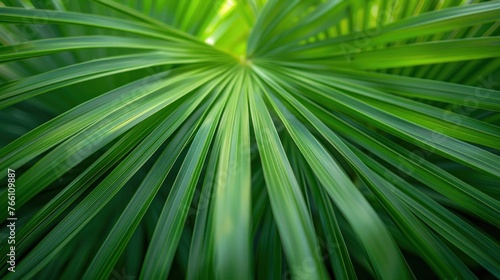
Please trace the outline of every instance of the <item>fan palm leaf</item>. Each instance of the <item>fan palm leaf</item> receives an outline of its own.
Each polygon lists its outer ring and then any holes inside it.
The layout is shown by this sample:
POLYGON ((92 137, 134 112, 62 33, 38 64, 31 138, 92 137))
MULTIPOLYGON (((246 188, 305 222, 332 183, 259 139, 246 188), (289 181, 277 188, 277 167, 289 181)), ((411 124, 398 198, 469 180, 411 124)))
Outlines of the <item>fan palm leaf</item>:
MULTIPOLYGON (((30 1, 0 1, 0 115, 1 121, 0 170, 15 170, 15 263, 4 253, 1 276, 7 279, 95 279, 118 278, 163 279, 167 278, 210 279, 330 279, 378 278, 383 279, 500 277, 500 247, 494 233, 499 231, 500 94, 497 82, 500 62, 499 1, 300 0, 168 1, 30 1)), ((5 184, 0 190, 0 200, 6 209, 10 192, 5 184)), ((7 239, 10 232, 2 231, 2 252, 12 251, 7 239)), ((4 210, 0 215, 5 226, 14 215, 4 210)), ((0 174, 7 183, 8 172, 0 174)))

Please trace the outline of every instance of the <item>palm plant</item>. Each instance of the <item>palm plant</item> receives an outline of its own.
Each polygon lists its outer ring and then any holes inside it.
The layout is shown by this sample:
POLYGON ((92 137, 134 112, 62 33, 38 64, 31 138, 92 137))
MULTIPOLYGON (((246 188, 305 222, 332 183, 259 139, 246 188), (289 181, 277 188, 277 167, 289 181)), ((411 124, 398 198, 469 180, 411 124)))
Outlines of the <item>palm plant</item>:
MULTIPOLYGON (((7 182, 7 169, 15 170, 16 260, 14 273, 8 272, 7 211, 2 211, 2 276, 8 279, 179 279, 327 279, 440 277, 453 278, 500 277, 500 248, 494 234, 500 225, 499 205, 500 93, 497 89, 500 43, 499 31, 500 1, 346 0, 120 1, 0 0, 0 57, 1 179, 7 182)), ((1 186, 2 209, 7 209, 7 183, 1 186)))

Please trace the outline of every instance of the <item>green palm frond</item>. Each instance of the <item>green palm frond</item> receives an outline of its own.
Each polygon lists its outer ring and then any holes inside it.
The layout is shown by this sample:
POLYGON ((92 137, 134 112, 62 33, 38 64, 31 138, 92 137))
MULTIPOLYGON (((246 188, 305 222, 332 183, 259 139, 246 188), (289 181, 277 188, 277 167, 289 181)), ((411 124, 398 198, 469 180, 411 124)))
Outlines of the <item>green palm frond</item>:
POLYGON ((44 1, 0 0, 0 118, 2 122, 0 152, 2 218, 2 279, 332 279, 403 279, 437 277, 448 279, 500 278, 500 248, 496 234, 500 226, 500 93, 498 85, 500 58, 500 1, 300 0, 127 1, 109 0, 79 1, 44 1), (15 245, 8 224, 16 217, 15 245), (15 169, 15 205, 12 201, 13 176, 6 171, 15 169), (7 253, 15 250, 15 262, 7 253))

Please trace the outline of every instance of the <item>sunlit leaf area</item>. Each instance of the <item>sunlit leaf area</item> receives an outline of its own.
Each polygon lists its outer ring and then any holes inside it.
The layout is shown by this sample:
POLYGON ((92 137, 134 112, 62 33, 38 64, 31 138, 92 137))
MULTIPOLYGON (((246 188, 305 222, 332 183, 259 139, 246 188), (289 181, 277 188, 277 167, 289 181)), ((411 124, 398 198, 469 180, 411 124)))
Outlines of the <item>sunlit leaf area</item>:
POLYGON ((1 279, 96 279, 133 280, 182 279, 231 280, 266 279, 499 279, 500 271, 500 1, 460 0, 7 0, 0 0, 0 217, 1 279))

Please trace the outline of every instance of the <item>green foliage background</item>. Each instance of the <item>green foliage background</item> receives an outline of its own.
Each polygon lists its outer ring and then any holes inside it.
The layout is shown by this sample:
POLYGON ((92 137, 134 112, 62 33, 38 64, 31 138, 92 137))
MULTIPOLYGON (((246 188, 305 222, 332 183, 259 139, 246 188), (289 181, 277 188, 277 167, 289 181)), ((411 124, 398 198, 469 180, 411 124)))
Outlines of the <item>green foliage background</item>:
POLYGON ((330 279, 398 279, 438 277, 448 279, 500 278, 500 248, 496 236, 500 223, 499 203, 500 95, 498 89, 500 46, 499 28, 500 1, 346 0, 120 1, 0 0, 0 160, 1 170, 0 209, 7 209, 7 168, 16 169, 16 273, 7 272, 7 211, 0 210, 2 222, 2 278, 9 279, 330 279))

